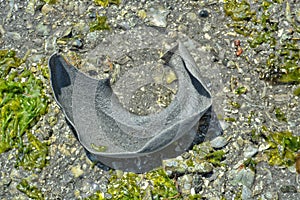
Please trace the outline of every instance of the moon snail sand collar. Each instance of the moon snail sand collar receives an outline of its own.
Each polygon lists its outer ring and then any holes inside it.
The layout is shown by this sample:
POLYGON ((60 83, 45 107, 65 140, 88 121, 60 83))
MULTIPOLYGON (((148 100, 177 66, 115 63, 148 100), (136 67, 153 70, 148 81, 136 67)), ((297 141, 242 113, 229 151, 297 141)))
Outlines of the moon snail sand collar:
POLYGON ((57 103, 61 108, 67 120, 75 131, 75 134, 81 144, 85 149, 90 159, 100 162, 112 168, 141 173, 152 169, 161 165, 163 159, 171 158, 179 155, 188 149, 194 139, 198 122, 201 117, 208 109, 211 106, 212 102, 210 93, 202 82, 200 70, 187 50, 179 40, 177 45, 167 52, 162 58, 166 65, 173 69, 178 79, 178 90, 173 100, 168 107, 157 113, 141 116, 130 112, 122 106, 117 96, 113 91, 108 78, 98 80, 90 77, 77 70, 74 66, 66 62, 60 54, 56 53, 50 57, 49 62, 51 86, 57 103))

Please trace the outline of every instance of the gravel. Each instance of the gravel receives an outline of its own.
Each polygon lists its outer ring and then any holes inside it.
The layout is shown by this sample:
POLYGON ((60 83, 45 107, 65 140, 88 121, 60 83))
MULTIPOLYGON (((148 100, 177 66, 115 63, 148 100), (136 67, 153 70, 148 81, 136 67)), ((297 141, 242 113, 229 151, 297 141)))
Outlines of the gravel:
MULTIPOLYGON (((269 146, 265 139, 253 140, 253 131, 258 132, 265 126, 271 131, 291 130, 295 136, 300 136, 299 97, 292 94, 297 84, 274 84, 261 78, 266 58, 273 50, 267 45, 263 44, 254 49, 249 46, 248 38, 235 32, 230 25, 234 23, 231 18, 225 15, 222 1, 213 0, 201 1, 160 0, 140 1, 125 0, 118 6, 113 4, 105 8, 96 5, 90 0, 62 0, 54 4, 46 4, 42 1, 26 0, 27 1, 0 0, 0 49, 16 49, 20 58, 30 49, 31 53, 29 60, 32 64, 44 59, 47 60, 52 53, 59 50, 67 55, 73 49, 81 58, 76 60, 77 67, 95 77, 105 76, 108 68, 96 66, 97 60, 87 56, 112 34, 118 34, 139 26, 149 26, 172 39, 181 38, 203 72, 203 78, 210 89, 214 98, 212 113, 203 117, 199 124, 199 132, 194 144, 200 151, 192 148, 182 155, 164 162, 164 168, 169 177, 176 180, 183 200, 191 194, 200 194, 207 199, 300 199, 300 187, 296 180, 295 167, 270 166, 265 151, 269 146), (110 26, 110 30, 90 32, 89 23, 103 15, 107 16, 107 21, 110 26), (208 153, 220 150, 225 152, 220 165, 205 160, 208 153), (281 121, 276 118, 276 107, 285 113, 286 121, 281 121), (237 44, 243 50, 237 57, 237 44), (249 159, 254 159, 258 164, 249 164, 249 159)), ((107 190, 108 181, 111 175, 108 167, 92 163, 88 158, 84 150, 75 138, 62 113, 52 99, 48 112, 34 128, 42 133, 42 138, 50 141, 49 164, 44 169, 28 171, 15 168, 14 150, 0 154, 0 199, 29 199, 27 195, 19 191, 16 186, 24 178, 40 190, 46 199, 83 199, 98 191, 109 197, 107 190)), ((300 1, 290 1, 292 15, 287 15, 286 3, 275 5, 272 19, 279 22, 277 33, 278 40, 285 40, 292 37, 297 38, 299 33, 290 33, 291 21, 295 20, 299 27, 300 1), (280 10, 282 4, 285 8, 280 10)), ((171 45, 166 44, 161 47, 168 49, 171 45)))

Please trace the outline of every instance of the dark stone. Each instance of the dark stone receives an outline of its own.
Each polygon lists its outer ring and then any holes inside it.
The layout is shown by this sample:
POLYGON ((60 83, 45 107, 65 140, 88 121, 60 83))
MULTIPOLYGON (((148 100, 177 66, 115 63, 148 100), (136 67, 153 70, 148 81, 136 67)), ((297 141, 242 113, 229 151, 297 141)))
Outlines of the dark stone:
POLYGON ((203 186, 204 182, 201 176, 201 175, 196 174, 196 175, 193 176, 193 180, 192 185, 194 187, 195 191, 195 193, 199 193, 202 189, 202 184, 203 186))
POLYGON ((199 16, 205 18, 209 16, 209 12, 206 10, 202 10, 199 12, 199 16))
POLYGON ((97 76, 98 75, 97 71, 93 70, 89 70, 88 73, 90 76, 97 76))

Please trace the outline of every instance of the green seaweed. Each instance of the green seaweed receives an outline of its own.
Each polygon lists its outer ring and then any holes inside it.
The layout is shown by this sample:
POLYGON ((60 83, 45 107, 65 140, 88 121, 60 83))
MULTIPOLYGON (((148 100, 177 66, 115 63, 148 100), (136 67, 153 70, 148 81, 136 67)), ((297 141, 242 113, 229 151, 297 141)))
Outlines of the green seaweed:
POLYGON ((188 200, 198 200, 202 199, 202 196, 199 194, 193 194, 195 195, 190 195, 188 196, 188 200))
POLYGON ((110 4, 112 4, 119 5, 121 2, 121 0, 94 0, 95 4, 98 5, 103 6, 101 7, 106 7, 110 4))
POLYGON ((26 169, 30 170, 34 168, 38 168, 42 169, 47 163, 48 147, 48 143, 46 142, 43 143, 38 140, 34 135, 29 132, 27 134, 27 139, 28 137, 29 144, 25 145, 22 149, 19 150, 17 158, 18 158, 17 165, 15 166, 21 166, 25 169, 26 169))
POLYGON ((230 0, 232 1, 225 1, 224 8, 225 13, 231 17, 234 21, 238 21, 249 20, 255 15, 255 11, 252 11, 250 7, 250 5, 247 1, 243 0, 241 2, 234 0, 230 0))
POLYGON ((105 16, 97 16, 95 21, 89 23, 90 31, 92 32, 98 30, 110 30, 110 26, 108 25, 106 21, 107 21, 107 17, 105 16))
POLYGON ((207 154, 205 157, 206 160, 211 163, 215 166, 218 167, 218 166, 222 166, 222 163, 221 162, 224 158, 225 152, 222 150, 218 150, 207 154))
MULTIPOLYGON (((300 56, 300 50, 298 38, 287 37, 278 39, 278 24, 277 20, 271 19, 274 15, 273 5, 285 3, 287 5, 278 7, 279 9, 283 9, 285 7, 285 16, 292 28, 291 28, 290 32, 300 32, 300 26, 294 22, 294 21, 291 17, 291 10, 288 1, 276 0, 264 0, 250 3, 246 0, 239 1, 235 0, 226 0, 224 6, 224 13, 234 21, 227 25, 233 28, 237 33, 249 38, 248 41, 250 47, 255 49, 263 44, 267 44, 272 50, 267 59, 265 65, 257 66, 262 69, 261 71, 261 77, 266 80, 283 83, 300 83, 300 68, 299 64, 300 56)), ((299 93, 294 90, 295 95, 299 93)))
POLYGON ((297 87, 293 92, 293 93, 295 96, 299 96, 300 94, 300 87, 297 87))
POLYGON ((227 122, 236 122, 236 119, 232 117, 228 117, 223 119, 227 122))
POLYGON ((27 69, 25 62, 26 58, 22 59, 16 57, 15 51, 7 50, 0 50, 0 106, 1 110, 0 123, 0 153, 8 151, 16 147, 18 154, 18 159, 17 166, 23 166, 28 169, 35 168, 42 168, 46 163, 45 158, 48 151, 45 144, 38 141, 34 135, 30 133, 29 129, 35 124, 41 115, 45 114, 47 110, 48 100, 44 91, 44 86, 42 81, 34 76, 32 72, 27 69))
POLYGON ((294 136, 291 131, 271 132, 267 130, 264 130, 263 133, 267 136, 267 140, 270 146, 270 148, 265 152, 268 154, 269 158, 269 164, 271 165, 286 166, 290 166, 294 164, 295 160, 296 152, 300 150, 300 136, 294 136))
POLYGON ((46 3, 50 4, 54 4, 58 1, 56 0, 42 0, 46 3))
POLYGON ((239 109, 241 106, 238 102, 232 101, 230 101, 229 104, 234 108, 239 109))
POLYGON ((238 87, 235 91, 234 90, 235 94, 242 95, 240 94, 245 94, 247 92, 247 88, 243 86, 238 87))
POLYGON ((93 143, 91 143, 91 146, 95 151, 100 152, 104 152, 108 149, 107 148, 106 146, 98 146, 93 143))
POLYGON ((181 199, 178 191, 174 183, 167 175, 163 169, 156 169, 158 170, 151 171, 143 175, 139 175, 134 173, 125 173, 120 178, 116 173, 112 175, 109 181, 108 188, 108 194, 112 195, 112 199, 122 199, 127 200, 136 199, 142 199, 148 197, 148 199, 160 199, 164 198, 181 199), (146 188, 142 186, 147 185, 146 188))
POLYGON ((287 119, 285 115, 281 110, 280 108, 275 108, 275 115, 277 119, 278 120, 283 122, 287 122, 287 119))
POLYGON ((29 197, 33 199, 40 200, 41 200, 45 199, 43 193, 36 187, 30 184, 26 179, 22 179, 20 183, 16 186, 17 189, 25 194, 29 197))

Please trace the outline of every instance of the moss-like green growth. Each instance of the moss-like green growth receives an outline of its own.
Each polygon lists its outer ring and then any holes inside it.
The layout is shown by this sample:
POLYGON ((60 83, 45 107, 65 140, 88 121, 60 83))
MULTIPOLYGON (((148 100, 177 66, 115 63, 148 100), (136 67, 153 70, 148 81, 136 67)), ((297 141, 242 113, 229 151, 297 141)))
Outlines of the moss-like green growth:
POLYGON ((275 115, 277 119, 278 120, 283 122, 287 122, 287 119, 285 115, 281 110, 280 108, 276 108, 275 111, 275 115))
POLYGON ((205 142, 198 145, 196 145, 193 147, 193 151, 195 151, 195 154, 196 160, 200 161, 202 158, 204 162, 205 161, 206 161, 210 163, 216 167, 222 166, 224 165, 220 162, 222 161, 226 158, 224 158, 225 152, 222 150, 215 150, 215 149, 211 147, 209 142, 205 142))
POLYGON ((253 119, 254 113, 255 115, 254 111, 250 111, 250 112, 247 118, 247 123, 250 124, 253 119))
POLYGON ((233 108, 238 109, 242 106, 237 102, 233 101, 231 101, 229 102, 229 103, 233 108))
POLYGON ((238 87, 235 91, 235 94, 242 95, 240 94, 245 94, 247 92, 247 88, 243 86, 238 87))
POLYGON ((95 151, 100 152, 104 152, 108 149, 107 148, 106 146, 98 146, 93 143, 91 143, 91 146, 95 151))
MULTIPOLYGON (((239 1, 235 0, 226 0, 224 6, 225 14, 231 17, 234 22, 227 25, 234 28, 237 33, 249 38, 248 43, 251 48, 257 48, 263 44, 268 45, 272 50, 267 59, 265 65, 257 66, 262 69, 261 71, 261 77, 269 81, 288 83, 300 83, 300 67, 299 63, 300 57, 300 50, 298 38, 286 37, 278 38, 278 21, 274 19, 274 11, 285 8, 285 17, 287 21, 291 25, 290 33, 296 32, 300 33, 300 26, 292 18, 290 5, 288 1, 276 0, 264 0, 250 3, 246 0, 239 1), (284 4, 286 5, 277 6, 278 9, 273 8, 278 4, 284 4)), ((294 92, 296 95, 300 93, 299 89, 294 92)))
POLYGON ((143 175, 139 175, 134 173, 124 173, 122 177, 118 177, 116 173, 112 175, 109 181, 108 189, 108 193, 112 195, 112 199, 117 199, 132 200, 136 199, 137 200, 146 198, 147 199, 161 199, 165 198, 180 199, 179 193, 175 185, 171 179, 167 176, 164 170, 158 169, 147 173, 143 175))
POLYGON ((110 4, 112 4, 119 5, 121 2, 121 0, 94 0, 94 1, 96 5, 100 5, 104 7, 106 7, 110 4))
POLYGON ((54 4, 58 1, 56 0, 42 0, 46 3, 50 4, 54 4))
POLYGON ((225 118, 223 119, 227 122, 236 122, 236 119, 231 117, 227 117, 229 118, 225 118))
POLYGON ((29 197, 33 199, 40 200, 41 200, 45 199, 43 193, 36 187, 32 185, 25 179, 24 179, 16 186, 18 190, 24 193, 29 197))
POLYGON ((222 150, 217 150, 219 151, 215 151, 210 153, 205 156, 205 159, 207 159, 207 161, 211 163, 215 166, 222 166, 221 162, 224 158, 225 152, 222 150))
POLYGON ((294 136, 290 131, 274 132, 264 131, 264 134, 267 135, 267 139, 270 146, 270 147, 266 152, 269 156, 269 164, 271 165, 286 166, 290 166, 294 164, 295 160, 296 152, 300 150, 300 136, 294 136))
POLYGON ((234 21, 238 21, 249 20, 255 15, 255 11, 252 11, 250 7, 250 4, 245 0, 240 1, 232 0, 230 1, 225 1, 224 8, 226 14, 230 16, 234 21))
POLYGON ((27 138, 29 142, 29 143, 19 150, 17 158, 18 159, 17 166, 23 166, 23 168, 30 170, 34 168, 38 168, 42 169, 47 163, 48 147, 48 143, 39 141, 34 135, 29 132, 27 132, 27 138))
POLYGON ((188 200, 198 200, 202 199, 202 196, 200 194, 196 194, 194 195, 190 195, 188 198, 188 200))
POLYGON ((0 50, 0 106, 1 110, 0 121, 0 153, 8 151, 11 149, 16 148, 18 153, 18 166, 23 166, 28 169, 33 168, 41 168, 46 164, 47 145, 37 140, 35 136, 28 131, 35 123, 41 115, 45 114, 47 110, 48 100, 45 93, 43 82, 35 77, 31 71, 26 68, 25 59, 21 59, 16 56, 14 51, 8 50, 0 50))
POLYGON ((295 96, 300 96, 300 86, 296 88, 293 93, 295 96))
POLYGON ((97 16, 95 21, 89 23, 90 31, 92 32, 98 30, 110 30, 110 26, 108 25, 106 21, 107 21, 107 17, 105 16, 97 16))

